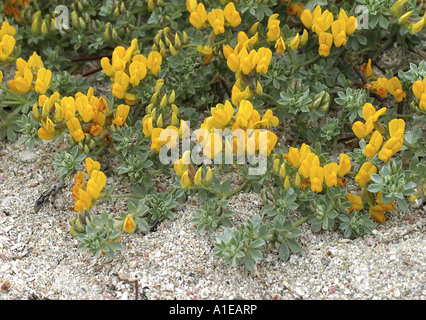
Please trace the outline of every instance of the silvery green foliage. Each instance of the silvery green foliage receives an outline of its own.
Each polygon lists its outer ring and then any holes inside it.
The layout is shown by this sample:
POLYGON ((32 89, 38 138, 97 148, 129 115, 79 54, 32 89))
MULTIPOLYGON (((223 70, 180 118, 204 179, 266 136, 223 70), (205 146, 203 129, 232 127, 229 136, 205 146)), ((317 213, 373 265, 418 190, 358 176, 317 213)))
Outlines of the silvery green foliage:
POLYGON ((100 216, 92 215, 90 219, 90 223, 86 226, 86 234, 78 234, 77 237, 80 242, 78 249, 81 250, 88 250, 94 257, 99 257, 103 251, 108 259, 113 259, 115 250, 121 250, 122 246, 117 240, 121 233, 121 232, 114 227, 112 218, 110 219, 107 212, 103 211, 100 216))
POLYGON ((372 183, 368 187, 368 191, 374 193, 382 192, 382 200, 385 205, 396 199, 399 207, 402 211, 408 211, 408 204, 405 198, 415 193, 415 187, 417 186, 415 182, 409 180, 411 173, 409 170, 404 171, 401 162, 397 162, 392 159, 388 164, 382 167, 378 174, 372 174, 371 177, 372 183))
POLYGON ((343 106, 343 110, 346 117, 347 117, 352 124, 357 117, 362 117, 362 109, 365 103, 370 102, 371 104, 372 99, 368 97, 365 89, 355 89, 347 88, 346 92, 338 91, 338 97, 334 99, 337 104, 343 106))
POLYGON ((260 261, 263 257, 262 253, 260 249, 265 243, 265 238, 267 234, 267 226, 262 224, 260 216, 256 215, 252 219, 248 220, 235 231, 230 228, 226 229, 223 235, 218 236, 215 243, 214 253, 224 259, 225 263, 235 267, 243 262, 245 266, 249 271, 254 271, 256 262, 260 261))
POLYGON ((222 200, 217 198, 213 198, 206 201, 203 209, 195 209, 195 216, 191 222, 197 226, 197 232, 202 233, 207 229, 211 230, 215 230, 221 224, 227 227, 231 227, 232 225, 230 218, 234 215, 233 211, 227 208, 229 200, 222 200))
POLYGON ((86 154, 85 154, 79 150, 78 146, 74 146, 69 152, 64 150, 59 154, 56 155, 53 164, 55 169, 55 173, 63 179, 68 175, 76 171, 82 170, 82 166, 81 164, 86 157, 86 154))
POLYGON ((269 248, 274 248, 279 250, 279 256, 282 261, 287 261, 289 257, 291 252, 296 253, 300 252, 301 250, 300 246, 295 239, 302 234, 300 228, 293 228, 291 220, 285 220, 281 222, 277 220, 269 226, 268 234, 267 239, 269 248))
POLYGON ((341 214, 339 217, 341 221, 339 228, 344 231, 344 237, 348 238, 352 237, 358 237, 371 233, 371 227, 375 224, 371 219, 370 214, 363 214, 355 210, 352 214, 341 214))

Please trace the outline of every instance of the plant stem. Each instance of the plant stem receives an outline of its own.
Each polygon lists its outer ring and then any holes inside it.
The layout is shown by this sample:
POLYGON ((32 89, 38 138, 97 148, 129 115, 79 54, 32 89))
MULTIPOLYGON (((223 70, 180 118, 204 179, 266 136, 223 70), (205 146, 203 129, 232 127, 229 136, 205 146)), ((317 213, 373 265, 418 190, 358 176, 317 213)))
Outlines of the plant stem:
POLYGON ((224 195, 219 191, 215 189, 211 188, 201 185, 200 187, 199 185, 200 188, 215 194, 220 198, 224 198, 224 195))
POLYGON ((229 198, 241 191, 252 181, 248 179, 244 182, 244 183, 237 188, 236 188, 233 190, 228 194, 223 197, 224 200, 229 198))
POLYGON ((319 55, 318 55, 313 58, 307 61, 306 61, 299 66, 297 67, 299 68, 310 65, 311 64, 315 62, 322 57, 319 55))
POLYGON ((146 196, 140 196, 133 194, 129 193, 131 194, 123 194, 113 195, 109 195, 110 197, 114 199, 123 198, 129 198, 142 199, 146 196))
POLYGON ((234 164, 243 174, 245 177, 247 174, 247 173, 243 167, 234 160, 233 159, 234 163, 234 164))
POLYGON ((4 91, 8 93, 13 96, 16 100, 23 104, 26 102, 28 102, 24 99, 23 99, 18 95, 9 89, 2 86, 0 86, 0 90, 4 91))
POLYGON ((274 97, 266 93, 262 93, 262 95, 260 96, 267 98, 275 103, 276 105, 281 107, 282 105, 279 103, 278 102, 274 97))
POLYGON ((310 216, 307 216, 299 220, 292 224, 291 229, 290 228, 291 232, 293 230, 307 221, 308 221, 309 217, 310 216))

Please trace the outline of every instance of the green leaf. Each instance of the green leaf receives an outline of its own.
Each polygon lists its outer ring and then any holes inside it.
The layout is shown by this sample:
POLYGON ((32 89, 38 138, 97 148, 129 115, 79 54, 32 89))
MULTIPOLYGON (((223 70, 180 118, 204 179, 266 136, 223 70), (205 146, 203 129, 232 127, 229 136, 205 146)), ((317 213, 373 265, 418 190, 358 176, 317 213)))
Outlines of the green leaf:
POLYGON ((283 242, 280 247, 279 252, 279 256, 282 261, 287 261, 289 257, 289 248, 287 242, 283 242))
POLYGON ((376 193, 382 190, 382 186, 379 184, 373 184, 369 185, 367 189, 369 192, 376 193))

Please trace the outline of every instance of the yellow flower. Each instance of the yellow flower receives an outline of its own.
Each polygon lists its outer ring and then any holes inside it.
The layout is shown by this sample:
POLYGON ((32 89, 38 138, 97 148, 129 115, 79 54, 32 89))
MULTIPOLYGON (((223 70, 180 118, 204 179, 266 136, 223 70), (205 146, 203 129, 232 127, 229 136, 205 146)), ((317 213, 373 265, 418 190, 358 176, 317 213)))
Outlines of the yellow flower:
POLYGON ((80 212, 84 212, 84 209, 89 210, 90 210, 92 203, 92 198, 88 192, 80 188, 78 191, 78 198, 79 198, 76 202, 74 206, 74 210, 80 212))
POLYGON ((274 132, 268 130, 267 133, 267 152, 267 156, 269 156, 271 154, 272 150, 275 146, 278 140, 278 138, 274 132))
POLYGON ((75 101, 73 97, 63 97, 60 102, 63 112, 63 116, 65 121, 67 121, 75 117, 75 109, 76 111, 75 101))
POLYGON ((125 219, 123 225, 124 230, 128 233, 132 233, 135 229, 136 224, 129 214, 128 214, 125 219))
POLYGON ((284 186, 285 190, 289 190, 291 186, 291 184, 288 176, 286 176, 284 182, 284 186))
POLYGON ((319 157, 315 154, 313 153, 309 153, 306 157, 301 163, 299 168, 298 173, 306 179, 310 177, 310 168, 313 167, 319 167, 320 165, 319 157))
POLYGON ((93 170, 94 171, 100 171, 100 163, 96 161, 89 157, 86 157, 85 161, 86 171, 91 178, 93 170))
POLYGON ((363 154, 369 158, 373 158, 379 150, 383 142, 383 137, 380 133, 380 132, 376 130, 371 137, 369 142, 366 146, 363 154))
POLYGON ((190 150, 188 150, 184 152, 182 158, 177 160, 174 164, 174 169, 177 175, 177 176, 181 177, 185 172, 188 168, 188 166, 190 163, 190 150))
POLYGON ((371 103, 365 103, 362 110, 362 115, 364 119, 364 120, 368 121, 371 117, 371 120, 373 123, 377 121, 379 116, 383 115, 386 111, 387 110, 385 106, 377 111, 376 111, 374 107, 371 103))
POLYGON ((114 77, 115 82, 112 86, 111 89, 114 96, 120 99, 123 99, 127 90, 130 80, 129 76, 123 71, 119 71, 115 73, 115 79, 114 77))
POLYGON ((216 35, 224 33, 225 31, 224 25, 225 21, 225 17, 223 11, 220 9, 215 9, 208 13, 207 17, 210 24, 213 28, 213 30, 216 35))
POLYGON ((161 128, 155 128, 152 130, 151 137, 152 140, 151 145, 151 149, 156 151, 159 152, 161 148, 166 142, 167 141, 159 141, 161 132, 165 129, 161 128))
POLYGON ((423 80, 423 81, 418 80, 413 83, 412 89, 413 93, 418 100, 420 100, 423 93, 426 93, 426 76, 423 80))
POLYGON ((360 121, 356 121, 352 126, 352 129, 354 133, 357 137, 358 139, 362 139, 369 135, 372 130, 373 130, 374 126, 372 119, 367 121, 366 122, 365 124, 360 121))
POLYGON ((390 136, 393 137, 399 137, 403 139, 405 127, 405 121, 402 119, 394 119, 390 121, 388 125, 389 129, 390 136))
POLYGON ((322 57, 327 57, 329 56, 331 47, 333 43, 333 35, 327 32, 323 32, 319 34, 319 55, 324 56, 322 57))
POLYGON ((311 11, 307 9, 306 9, 301 13, 301 17, 300 18, 302 22, 307 29, 311 29, 313 20, 313 16, 311 11))
POLYGON ((0 86, 3 80, 3 74, 1 70, 0 71, 0 86))
POLYGON ((403 141, 404 140, 399 137, 391 137, 383 146, 378 155, 379 159, 380 159, 385 162, 389 161, 392 155, 396 153, 401 150, 403 142, 403 141))
POLYGON ((223 142, 221 136, 214 132, 211 132, 206 140, 208 141, 204 144, 203 154, 207 157, 211 159, 213 159, 218 153, 222 151, 222 146, 223 142))
POLYGON ((150 137, 153 129, 153 118, 150 114, 146 114, 143 119, 142 118, 143 132, 145 136, 146 137, 150 137))
POLYGON ((272 111, 273 110, 269 109, 267 110, 266 110, 263 116, 261 121, 259 121, 259 124, 264 128, 271 129, 269 128, 274 127, 278 126, 279 122, 279 121, 278 117, 274 116, 272 111))
MULTIPOLYGON (((33 77, 33 73, 31 72, 30 68, 25 67, 22 71, 23 75, 16 75, 14 79, 8 81, 8 87, 14 92, 18 94, 28 93, 31 89, 33 77)), ((18 60, 17 63, 18 65, 18 60)))
POLYGON ((195 11, 196 11, 198 3, 197 0, 186 0, 186 5, 187 11, 191 13, 195 11))
POLYGON ((284 41, 282 37, 279 37, 277 41, 276 40, 275 49, 278 54, 281 54, 285 52, 286 46, 284 41))
POLYGON ((198 29, 202 29, 205 25, 206 22, 208 18, 207 13, 206 11, 203 3, 199 3, 195 11, 192 11, 189 18, 189 22, 196 28, 198 29))
POLYGON ((7 22, 9 21, 4 21, 0 29, 0 40, 2 39, 5 34, 6 36, 6 34, 11 36, 15 36, 16 32, 16 29, 7 22))
POLYGON ((46 120, 41 119, 41 121, 43 125, 43 127, 38 130, 38 135, 41 139, 46 140, 52 140, 55 135, 55 128, 53 123, 51 119, 47 118, 46 119, 46 120))
POLYGON ((361 167, 358 173, 355 178, 355 182, 356 180, 361 187, 362 187, 368 183, 371 179, 371 174, 376 174, 377 172, 377 167, 373 164, 370 162, 365 162, 361 167))
POLYGON ((291 50, 293 51, 297 49, 299 45, 300 39, 299 33, 297 33, 295 37, 290 40, 289 43, 291 50))
POLYGON ((231 120, 234 114, 234 109, 231 104, 229 100, 226 100, 224 105, 220 103, 216 105, 217 106, 212 108, 211 113, 213 118, 212 121, 213 126, 217 129, 223 129, 231 120))
POLYGON ((280 22, 278 19, 278 14, 274 14, 270 16, 268 20, 268 28, 267 37, 269 41, 273 42, 277 40, 280 35, 281 31, 279 26, 280 22))
POLYGON ((412 33, 416 33, 421 31, 425 25, 426 23, 426 12, 423 17, 418 21, 414 23, 411 24, 407 27, 410 32, 412 33))
POLYGON ((138 61, 133 61, 129 66, 130 79, 130 83, 134 86, 138 86, 141 80, 144 79, 147 73, 146 65, 142 62, 138 61))
POLYGON ((52 75, 52 72, 49 70, 44 68, 40 68, 37 75, 37 79, 35 83, 35 92, 42 94, 45 94, 48 87, 50 83, 52 75))
POLYGON ((235 82, 237 83, 233 86, 231 96, 231 100, 234 105, 238 106, 242 100, 249 100, 252 95, 249 86, 245 86, 247 87, 242 91, 243 90, 239 88, 239 82, 235 82))
POLYGON ((189 176, 189 169, 187 169, 183 174, 181 178, 181 184, 182 188, 187 189, 187 188, 191 188, 193 185, 193 183, 189 176))
POLYGON ((160 53, 155 51, 152 51, 149 55, 147 59, 147 66, 153 75, 154 73, 155 77, 161 70, 162 57, 160 53))
POLYGON ((370 59, 368 59, 368 63, 364 63, 361 67, 361 71, 363 72, 366 77, 371 77, 375 76, 375 75, 372 69, 372 60, 370 59))
POLYGON ((357 20, 356 17, 352 16, 351 17, 350 16, 346 22, 346 34, 349 35, 353 34, 356 30, 358 26, 357 20))
POLYGON ((16 42, 15 38, 12 36, 8 34, 5 34, 1 40, 0 43, 0 61, 4 61, 7 60, 14 49, 16 42))
POLYGON ((335 46, 338 47, 346 45, 347 40, 346 35, 346 25, 345 21, 341 20, 337 20, 332 23, 332 32, 335 46))
POLYGON ((239 12, 237 11, 233 2, 230 2, 225 6, 224 11, 224 15, 226 19, 230 26, 234 28, 237 27, 242 21, 239 12))
MULTIPOLYGON (((87 183, 87 191, 93 199, 97 199, 99 197, 101 189, 97 183, 92 179, 88 179, 90 180, 87 183)), ((96 172, 95 170, 94 172, 96 172)))
POLYGON ((308 33, 306 29, 304 29, 302 35, 302 37, 300 39, 300 45, 302 45, 302 46, 306 44, 308 40, 308 33))
POLYGON ((313 165, 309 169, 309 176, 311 184, 311 191, 316 192, 321 192, 323 187, 324 173, 324 169, 321 167, 313 165))
POLYGON ((85 136, 82 130, 80 122, 76 117, 73 117, 66 121, 66 124, 72 137, 73 137, 74 141, 78 142, 82 141, 85 137, 85 136))
POLYGON ((262 47, 258 49, 259 59, 257 63, 256 70, 257 73, 261 73, 266 74, 268 71, 269 64, 271 60, 272 56, 272 51, 268 48, 262 47))
POLYGON ((398 18, 400 19, 398 19, 400 23, 406 23, 408 19, 411 15, 413 11, 408 11, 410 12, 407 12, 400 17, 398 18))
POLYGON ((349 193, 347 193, 346 196, 351 205, 351 208, 349 208, 349 213, 351 213, 355 210, 359 212, 360 211, 364 208, 364 206, 362 198, 360 196, 349 193))
POLYGON ((201 185, 202 183, 202 167, 200 167, 196 172, 195 176, 194 177, 194 181, 195 185, 201 185))
POLYGON ((386 90, 387 88, 388 92, 392 94, 397 102, 401 102, 406 96, 405 92, 402 90, 402 86, 399 79, 397 77, 393 77, 393 78, 386 82, 386 90))
POLYGON ((350 158, 348 155, 344 154, 340 154, 339 157, 339 163, 337 171, 337 176, 340 178, 344 177, 351 169, 351 163, 350 158))
POLYGON ((130 108, 128 105, 122 104, 117 107, 116 116, 114 120, 113 119, 113 124, 115 124, 122 127, 124 124, 126 120, 130 110, 130 108))
POLYGON ((329 30, 332 25, 334 21, 334 19, 333 15, 329 10, 325 10, 321 15, 322 16, 318 17, 312 25, 312 31, 313 31, 318 35, 329 30))
POLYGON ((337 186, 337 173, 338 167, 337 163, 332 162, 332 163, 327 164, 323 167, 324 171, 324 177, 327 187, 337 186))

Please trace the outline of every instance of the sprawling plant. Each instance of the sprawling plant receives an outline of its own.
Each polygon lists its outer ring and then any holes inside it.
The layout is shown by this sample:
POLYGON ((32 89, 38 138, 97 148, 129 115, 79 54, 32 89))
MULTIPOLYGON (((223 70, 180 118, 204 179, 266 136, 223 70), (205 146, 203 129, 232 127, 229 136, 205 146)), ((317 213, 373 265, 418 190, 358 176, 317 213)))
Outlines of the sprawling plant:
POLYGON ((179 218, 176 212, 190 196, 200 200, 191 217, 195 232, 216 234, 214 253, 232 266, 242 264, 252 272, 263 256, 262 250, 275 250, 282 261, 303 250, 298 242, 305 223, 314 231, 341 232, 342 237, 359 237, 371 232, 375 223, 385 223, 387 215, 410 209, 410 203, 423 201, 426 192, 425 169, 426 63, 417 57, 424 57, 426 13, 421 1, 286 1, 269 0, 213 1, 91 1, 10 1, 0 3, 0 68, 0 138, 14 142, 18 137, 32 149, 44 141, 55 140, 64 146, 53 162, 56 175, 63 179, 74 177, 71 194, 75 201, 75 217, 70 220, 70 233, 80 241, 79 248, 97 256, 104 255, 113 260, 115 250, 121 250, 121 235, 154 232, 162 220, 179 218), (242 191, 260 195, 262 206, 253 217, 242 211, 243 222, 236 218, 230 200, 242 191), (392 69, 385 69, 377 62, 385 50, 395 44, 404 56, 392 69), (97 211, 97 203, 126 197, 128 206, 120 212, 97 211), (116 173, 132 185, 128 193, 116 194, 106 175, 116 173))

